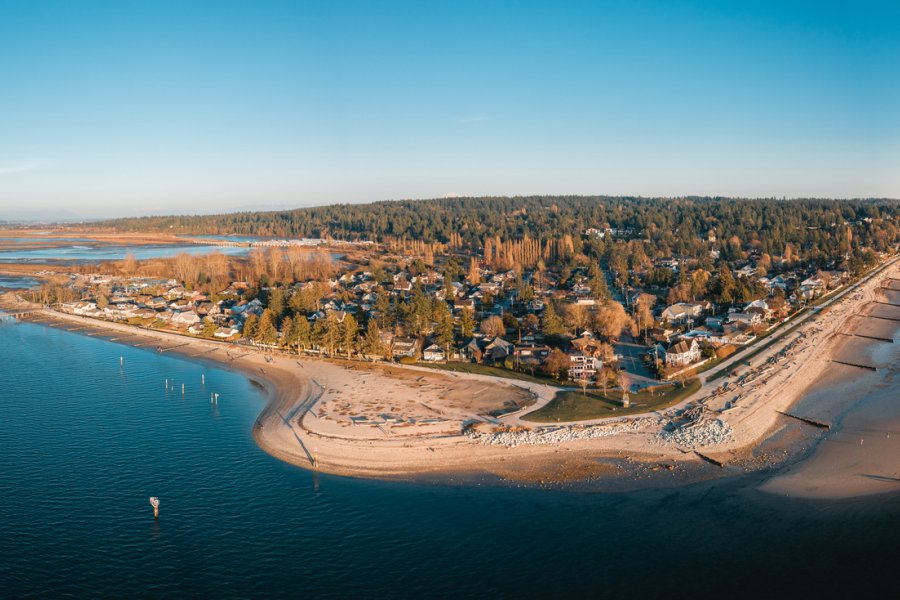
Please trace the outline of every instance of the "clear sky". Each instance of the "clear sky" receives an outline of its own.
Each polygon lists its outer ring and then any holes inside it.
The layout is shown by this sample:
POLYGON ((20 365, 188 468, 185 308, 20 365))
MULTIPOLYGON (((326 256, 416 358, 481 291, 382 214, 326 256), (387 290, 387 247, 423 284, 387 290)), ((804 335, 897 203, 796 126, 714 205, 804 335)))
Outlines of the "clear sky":
POLYGON ((464 2, 217 1, 213 2, 0 0, 0 211, 67 210, 81 216, 213 211, 458 195, 587 194, 900 197, 900 1, 722 1, 464 2))

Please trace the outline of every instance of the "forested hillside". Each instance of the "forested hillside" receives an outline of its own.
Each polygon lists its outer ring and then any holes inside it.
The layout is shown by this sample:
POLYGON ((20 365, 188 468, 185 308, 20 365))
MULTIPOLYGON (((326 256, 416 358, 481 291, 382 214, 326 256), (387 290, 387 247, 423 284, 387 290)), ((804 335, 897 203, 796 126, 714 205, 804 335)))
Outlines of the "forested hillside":
POLYGON ((848 245, 846 224, 852 225, 853 245, 883 250, 898 240, 897 219, 900 201, 881 199, 851 200, 796 200, 716 198, 552 197, 489 197, 377 202, 369 204, 346 204, 273 212, 250 212, 218 215, 149 217, 111 220, 98 225, 129 231, 161 231, 188 234, 236 234, 283 237, 331 237, 336 239, 385 241, 402 239, 444 243, 457 247, 480 248, 487 236, 509 240, 532 239, 545 240, 580 234, 587 228, 611 228, 623 232, 622 237, 649 239, 659 248, 667 248, 680 255, 693 255, 713 239, 727 252, 729 241, 752 246, 763 252, 780 255, 788 243, 807 252, 832 256, 848 245))

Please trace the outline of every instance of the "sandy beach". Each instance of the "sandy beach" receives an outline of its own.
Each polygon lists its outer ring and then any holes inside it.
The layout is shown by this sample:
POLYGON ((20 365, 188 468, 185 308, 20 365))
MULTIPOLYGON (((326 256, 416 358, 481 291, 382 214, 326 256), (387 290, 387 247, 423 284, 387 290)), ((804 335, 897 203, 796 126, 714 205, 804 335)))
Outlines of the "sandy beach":
POLYGON ((900 349, 896 343, 900 328, 900 291, 879 290, 878 299, 888 304, 872 304, 849 324, 850 331, 867 338, 851 338, 833 352, 837 360, 876 366, 875 372, 836 363, 812 385, 793 409, 794 413, 837 424, 833 431, 828 432, 807 458, 792 465, 760 487, 765 491, 785 496, 823 499, 895 492, 900 490, 900 405, 897 401, 900 382, 900 349), (890 339, 894 341, 885 342, 871 338, 890 339))
MULTIPOLYGON (((680 406, 663 414, 634 415, 587 426, 521 425, 520 416, 551 401, 558 388, 529 382, 390 364, 303 358, 293 355, 269 355, 228 344, 42 310, 25 317, 89 335, 102 335, 118 342, 178 353, 193 359, 206 360, 242 372, 265 387, 271 399, 254 426, 254 438, 267 453, 298 466, 341 475, 380 478, 479 474, 508 480, 551 483, 589 479, 621 472, 622 460, 672 467, 688 464, 704 464, 701 455, 726 464, 746 464, 759 442, 781 430, 792 418, 784 415, 826 374, 854 381, 865 370, 832 362, 844 352, 852 352, 854 360, 866 352, 853 347, 873 340, 851 336, 856 327, 874 327, 865 320, 870 309, 889 309, 880 286, 898 273, 895 265, 874 276, 753 358, 751 367, 736 368, 752 383, 732 386, 728 392, 709 393, 718 383, 709 383, 680 406), (662 430, 685 405, 701 406, 713 416, 719 434, 686 444, 684 437, 668 435, 662 430), (780 355, 779 360, 766 366, 766 359, 780 355)), ((891 480, 890 464, 871 465, 866 482, 858 482, 849 458, 843 472, 835 469, 835 460, 823 455, 820 471, 827 471, 834 481, 829 497, 900 490, 891 480)), ((894 458, 900 434, 900 417, 879 424, 878 433, 891 442, 867 441, 866 454, 894 458)), ((765 488, 772 492, 801 495, 797 488, 810 485, 793 474, 765 488)), ((4 298, 7 310, 25 308, 8 294, 4 298)), ((888 372, 883 382, 886 395, 897 383, 888 372)), ((867 424, 847 421, 846 435, 867 424)), ((816 472, 813 459, 798 464, 807 464, 805 478, 816 472)))

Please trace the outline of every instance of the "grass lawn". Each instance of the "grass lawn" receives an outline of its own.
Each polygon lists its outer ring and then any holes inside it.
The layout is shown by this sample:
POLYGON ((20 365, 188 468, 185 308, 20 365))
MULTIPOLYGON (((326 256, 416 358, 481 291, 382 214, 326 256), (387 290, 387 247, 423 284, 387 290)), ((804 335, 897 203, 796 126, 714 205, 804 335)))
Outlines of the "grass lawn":
POLYGON ((533 376, 523 373, 502 368, 471 363, 453 362, 446 363, 418 363, 418 365, 441 370, 486 375, 541 384, 559 386, 560 384, 552 379, 533 376))
POLYGON ((688 381, 684 388, 676 384, 656 387, 656 393, 646 389, 636 394, 629 394, 630 405, 627 409, 621 406, 622 391, 608 391, 605 395, 599 390, 591 390, 586 393, 571 390, 561 391, 544 407, 523 417, 523 420, 545 423, 575 421, 630 415, 664 409, 677 403, 700 389, 700 382, 696 378, 688 381))

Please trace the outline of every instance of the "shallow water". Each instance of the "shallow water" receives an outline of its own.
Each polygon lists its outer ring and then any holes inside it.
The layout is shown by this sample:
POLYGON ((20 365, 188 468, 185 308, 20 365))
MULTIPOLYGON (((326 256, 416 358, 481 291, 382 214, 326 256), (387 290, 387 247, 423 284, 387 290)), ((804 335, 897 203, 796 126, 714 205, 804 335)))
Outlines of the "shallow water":
POLYGON ((114 260, 121 260, 129 253, 139 260, 171 257, 181 253, 201 255, 217 252, 229 255, 243 255, 249 252, 249 247, 222 247, 195 244, 153 245, 144 245, 96 246, 84 244, 76 244, 69 246, 0 251, 0 262, 15 263, 31 263, 63 261, 80 261, 84 262, 114 260))
POLYGON ((251 427, 264 402, 260 389, 239 375, 194 362, 39 325, 1 321, 0 363, 3 367, 0 407, 0 585, 4 597, 88 596, 93 597, 485 597, 765 597, 855 590, 861 595, 895 589, 894 574, 900 541, 900 496, 857 501, 821 503, 786 500, 755 491, 756 476, 673 489, 616 494, 555 491, 471 485, 465 487, 366 481, 319 475, 282 463, 260 451, 251 438, 251 427), (154 522, 148 496, 161 498, 161 518, 154 522), (209 404, 212 391, 220 393, 218 407, 209 404))
POLYGON ((3 291, 13 289, 27 289, 36 287, 40 284, 36 279, 26 276, 0 275, 0 291, 3 291))

